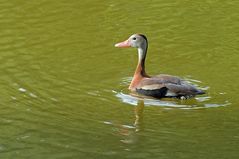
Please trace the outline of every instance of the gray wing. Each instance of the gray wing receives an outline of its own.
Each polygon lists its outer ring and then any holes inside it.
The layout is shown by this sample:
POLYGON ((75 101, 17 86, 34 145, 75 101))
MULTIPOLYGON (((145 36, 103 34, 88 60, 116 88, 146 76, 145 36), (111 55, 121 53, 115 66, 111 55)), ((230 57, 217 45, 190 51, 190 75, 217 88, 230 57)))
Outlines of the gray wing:
POLYGON ((154 76, 149 78, 145 78, 140 82, 139 87, 143 87, 149 85, 153 85, 157 86, 154 84, 158 84, 160 85, 168 83, 177 84, 181 84, 182 80, 179 78, 175 76, 167 75, 157 75, 159 76, 154 76))
POLYGON ((186 82, 175 76, 167 75, 160 75, 149 78, 147 78, 143 79, 137 88, 137 89, 150 90, 157 90, 163 88, 167 88, 167 92, 166 96, 179 96, 188 95, 193 96, 199 94, 204 94, 204 92, 195 88, 194 86, 186 82))
POLYGON ((199 90, 192 85, 185 82, 181 82, 181 84, 176 84, 168 83, 164 85, 168 88, 168 93, 176 94, 178 97, 178 95, 181 96, 187 95, 192 96, 199 94, 204 94, 204 92, 200 90, 199 90))

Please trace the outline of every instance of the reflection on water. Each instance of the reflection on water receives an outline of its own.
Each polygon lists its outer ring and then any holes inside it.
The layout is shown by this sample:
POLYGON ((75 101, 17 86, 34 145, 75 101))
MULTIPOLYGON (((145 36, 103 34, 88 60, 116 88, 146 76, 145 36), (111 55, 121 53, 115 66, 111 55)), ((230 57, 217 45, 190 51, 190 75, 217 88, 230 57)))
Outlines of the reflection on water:
POLYGON ((231 104, 231 103, 226 100, 224 103, 210 103, 210 98, 212 97, 198 97, 190 99, 185 100, 173 99, 151 99, 147 97, 143 97, 127 94, 122 93, 124 92, 120 92, 116 94, 116 98, 117 96, 122 102, 127 103, 131 105, 137 105, 137 101, 140 100, 144 100, 145 105, 150 106, 160 106, 164 107, 168 109, 173 108, 188 109, 192 109, 207 108, 216 107, 227 106, 231 104))
POLYGON ((136 132, 137 131, 143 130, 143 117, 144 105, 144 101, 142 100, 138 100, 137 108, 136 106, 135 109, 135 120, 134 124, 136 128, 136 132))
POLYGON ((144 116, 143 111, 144 113, 144 101, 142 100, 138 100, 137 103, 136 107, 134 109, 134 120, 131 125, 119 124, 115 124, 111 122, 105 122, 107 121, 103 122, 108 125, 113 125, 111 126, 115 127, 116 133, 118 133, 121 137, 120 141, 123 143, 128 144, 137 144, 138 139, 139 135, 138 133, 144 129, 143 116, 144 116))

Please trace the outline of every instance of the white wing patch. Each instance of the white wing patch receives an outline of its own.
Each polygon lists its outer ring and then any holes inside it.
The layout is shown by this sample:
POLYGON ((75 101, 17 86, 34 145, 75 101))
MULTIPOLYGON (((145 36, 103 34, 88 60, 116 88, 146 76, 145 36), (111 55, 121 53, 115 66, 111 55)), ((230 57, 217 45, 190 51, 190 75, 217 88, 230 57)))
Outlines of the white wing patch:
POLYGON ((150 85, 146 85, 139 88, 137 89, 151 90, 159 89, 163 87, 164 87, 164 85, 154 84, 150 85))
POLYGON ((169 97, 173 97, 178 95, 177 94, 169 90, 168 90, 165 96, 169 97))

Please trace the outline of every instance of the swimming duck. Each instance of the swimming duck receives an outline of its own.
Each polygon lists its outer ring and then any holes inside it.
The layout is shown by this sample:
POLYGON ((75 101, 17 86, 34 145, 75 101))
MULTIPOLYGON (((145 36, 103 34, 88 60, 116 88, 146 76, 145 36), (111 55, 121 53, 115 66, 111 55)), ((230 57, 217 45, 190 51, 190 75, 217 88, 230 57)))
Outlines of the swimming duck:
POLYGON ((133 47, 138 49, 138 63, 132 80, 130 84, 129 89, 134 92, 147 96, 156 97, 154 98, 174 97, 178 98, 185 99, 192 97, 196 95, 204 94, 205 92, 201 90, 198 89, 192 85, 183 80, 178 77, 170 75, 165 74, 161 74, 156 76, 150 76, 146 73, 145 68, 145 61, 147 53, 148 43, 148 41, 145 35, 141 34, 133 34, 126 40, 122 42, 115 44, 115 47, 125 48, 128 47, 133 47))

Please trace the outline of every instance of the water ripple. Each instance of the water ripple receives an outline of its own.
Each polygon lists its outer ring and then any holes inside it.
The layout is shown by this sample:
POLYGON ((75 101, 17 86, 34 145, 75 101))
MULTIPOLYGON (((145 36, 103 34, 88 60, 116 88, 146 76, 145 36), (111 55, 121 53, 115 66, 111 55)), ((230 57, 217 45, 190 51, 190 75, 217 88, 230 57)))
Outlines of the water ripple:
MULTIPOLYGON (((185 80, 191 84, 207 92, 206 95, 201 96, 197 96, 193 98, 185 100, 175 99, 169 99, 165 98, 161 99, 156 99, 139 95, 134 93, 129 93, 129 91, 128 90, 114 91, 113 92, 117 98, 118 98, 123 102, 128 104, 137 106, 139 101, 143 100, 144 104, 147 106, 159 106, 164 107, 168 109, 171 108, 190 109, 210 108, 215 107, 220 107, 227 106, 231 104, 228 100, 225 99, 223 103, 213 103, 213 97, 209 96, 210 92, 209 87, 207 86, 202 87, 202 82, 198 80, 192 79, 187 76, 187 77, 183 79, 185 80)), ((131 79, 127 77, 122 79, 121 85, 128 85, 131 79)), ((218 95, 223 95, 227 93, 225 93, 218 93, 218 95)))

